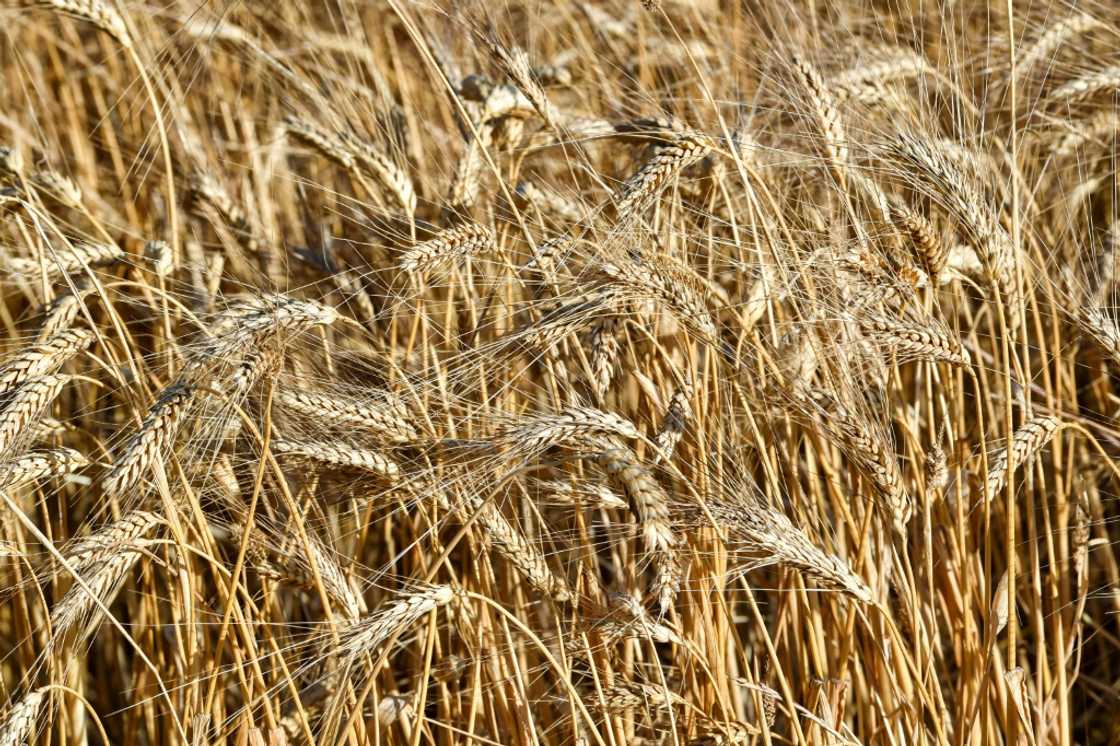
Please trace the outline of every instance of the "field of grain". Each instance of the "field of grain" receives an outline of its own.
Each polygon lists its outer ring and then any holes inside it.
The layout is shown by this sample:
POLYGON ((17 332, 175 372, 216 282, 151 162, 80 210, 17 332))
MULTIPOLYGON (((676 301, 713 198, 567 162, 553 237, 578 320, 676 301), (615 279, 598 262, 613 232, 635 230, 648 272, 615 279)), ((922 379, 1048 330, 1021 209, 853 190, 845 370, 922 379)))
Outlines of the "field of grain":
POLYGON ((1120 745, 1120 568, 1114 546, 1120 489, 1120 159, 1120 10, 1109 3, 814 0, 637 0, 142 2, 134 0, 9 0, 0 18, 0 746, 561 745, 1120 745))

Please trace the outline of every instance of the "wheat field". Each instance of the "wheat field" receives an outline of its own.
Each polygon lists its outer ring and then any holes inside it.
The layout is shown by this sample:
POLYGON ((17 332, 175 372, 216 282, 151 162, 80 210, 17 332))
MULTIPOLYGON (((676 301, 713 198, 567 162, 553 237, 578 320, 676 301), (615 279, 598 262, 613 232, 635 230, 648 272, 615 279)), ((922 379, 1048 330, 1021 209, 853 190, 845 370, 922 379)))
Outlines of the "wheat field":
POLYGON ((0 745, 208 746, 493 744, 602 746, 1120 744, 1120 568, 1114 546, 1120 489, 1120 169, 1120 8, 1104 2, 900 0, 317 1, 140 3, 135 0, 8 0, 0 15, 0 745))

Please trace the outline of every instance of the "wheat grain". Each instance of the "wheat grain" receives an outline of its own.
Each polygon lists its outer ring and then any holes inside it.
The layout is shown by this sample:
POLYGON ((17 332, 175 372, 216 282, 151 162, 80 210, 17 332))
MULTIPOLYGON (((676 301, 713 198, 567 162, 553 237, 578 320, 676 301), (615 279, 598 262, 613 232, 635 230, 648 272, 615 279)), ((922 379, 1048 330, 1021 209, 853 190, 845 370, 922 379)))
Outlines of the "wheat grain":
POLYGON ((1120 116, 1113 110, 1097 111, 1091 118, 1069 123, 1070 131, 1053 145, 1053 153, 1056 159, 1067 158, 1075 154, 1083 147, 1092 141, 1112 142, 1117 132, 1120 132, 1120 116))
POLYGON ((534 589, 559 602, 567 601, 572 598, 572 594, 566 583, 551 571, 544 556, 539 552, 534 544, 511 524, 492 503, 487 502, 477 507, 479 515, 479 523, 497 551, 515 567, 534 589))
POLYGON ((574 442, 578 444, 596 436, 613 435, 627 439, 641 439, 641 434, 631 422, 612 413, 589 408, 568 408, 556 414, 546 414, 509 426, 497 437, 497 442, 520 451, 539 452, 556 445, 574 442))
POLYGON ((514 191, 514 197, 520 200, 519 204, 523 207, 531 205, 537 209, 560 220, 574 223, 580 221, 585 213, 577 202, 565 198, 552 190, 541 187, 529 181, 523 181, 518 183, 514 191))
POLYGON ((623 490, 631 510, 639 522, 647 549, 653 556, 656 574, 653 590, 663 613, 670 607, 679 590, 682 570, 676 549, 677 538, 671 526, 668 494, 628 448, 610 448, 596 454, 596 461, 623 490))
POLYGON ((879 86, 887 82, 924 75, 931 70, 929 62, 923 55, 912 50, 899 47, 888 47, 878 49, 858 65, 831 77, 828 81, 826 90, 831 91, 836 99, 857 98, 866 101, 861 95, 869 84, 879 86))
POLYGON ((417 198, 414 186, 407 172, 388 156, 380 152, 369 143, 352 134, 341 132, 337 136, 342 146, 348 150, 353 160, 353 167, 371 175, 390 193, 401 207, 411 214, 416 210, 417 198))
POLYGON ((399 265, 404 272, 414 273, 428 271, 450 260, 479 254, 494 249, 494 237, 490 229, 475 223, 467 223, 443 231, 434 238, 414 246, 403 253, 399 265))
POLYGON ((219 334, 204 347, 207 356, 219 359, 248 350, 258 349, 268 339, 284 333, 293 335, 317 326, 330 326, 338 317, 338 313, 332 307, 287 296, 273 296, 258 299, 248 307, 231 309, 214 321, 213 327, 219 334))
POLYGON ((79 291, 77 294, 69 293, 61 295, 44 308, 44 317, 37 332, 36 344, 44 344, 53 336, 68 328, 84 307, 84 297, 88 291, 79 291))
POLYGON ((949 472, 946 455, 940 444, 935 444, 927 451, 924 466, 924 475, 927 489, 936 496, 940 496, 949 484, 949 472))
POLYGON ((1120 66, 1112 66, 1082 76, 1069 81, 1055 89, 1049 96, 1050 101, 1058 103, 1076 103, 1089 98, 1099 93, 1110 91, 1120 86, 1120 66))
POLYGON ((166 242, 159 240, 152 240, 145 243, 144 248, 144 257, 155 274, 159 277, 166 277, 175 269, 174 265, 172 249, 166 242))
POLYGON ((534 77, 528 56, 525 51, 516 46, 508 50, 493 41, 489 46, 492 52, 507 73, 543 120, 553 129, 559 129, 561 125, 560 115, 550 101, 538 80, 534 77))
POLYGON ((48 701, 49 689, 45 687, 30 691, 11 707, 0 728, 0 746, 20 746, 26 743, 31 743, 34 739, 34 734, 44 702, 48 701))
POLYGON ((715 340, 718 335, 718 329, 710 313, 704 296, 659 263, 655 264, 643 259, 632 260, 628 259, 617 263, 608 262, 601 266, 606 274, 625 286, 638 291, 643 295, 665 305, 678 317, 689 324, 709 340, 715 340))
POLYGON ((102 487, 105 494, 113 496, 123 495, 137 486, 145 474, 157 463, 161 464, 164 457, 174 445, 177 434, 196 396, 196 389, 186 384, 173 384, 162 391, 147 413, 137 432, 131 437, 121 454, 114 462, 112 469, 103 481, 102 487))
POLYGON ((1105 26, 1102 22, 1085 12, 1077 12, 1063 18, 1050 25, 1033 43, 1018 56, 1014 74, 1016 78, 1026 75, 1046 57, 1071 38, 1105 26))
POLYGON ((24 161, 21 152, 17 149, 7 146, 0 146, 0 174, 9 180, 19 179, 24 169, 24 161))
POLYGON ((685 168, 700 161, 710 153, 715 144, 708 136, 696 131, 686 131, 675 135, 666 145, 659 147, 651 158, 619 187, 615 195, 616 210, 621 218, 626 219, 641 211, 666 187, 671 180, 685 168))
POLYGON ((1075 518, 1071 534, 1073 563, 1076 583, 1079 592, 1085 592, 1088 566, 1089 543, 1090 539, 1089 516, 1079 500, 1075 508, 1075 518))
POLYGON ((124 253, 117 245, 96 243, 81 243, 74 245, 46 251, 43 265, 34 260, 11 257, 6 260, 11 272, 31 278, 39 277, 41 267, 49 280, 55 281, 64 276, 69 276, 90 268, 111 264, 124 258, 124 253))
MULTIPOLYGON (((772 510, 751 499, 746 499, 739 505, 711 501, 706 505, 707 512, 717 520, 717 527, 728 532, 730 549, 760 554, 760 558, 748 560, 748 567, 756 567, 768 564, 780 564, 800 571, 827 587, 843 592, 864 603, 871 603, 873 594, 866 584, 841 558, 825 553, 815 545, 781 513, 772 510)), ((708 518, 704 516, 699 519, 707 524, 708 518)))
MULTIPOLYGON (((1033 418, 1025 423, 1010 437, 1010 452, 1014 459, 1014 464, 1016 468, 1025 464, 1029 464, 1036 454, 1051 440, 1062 424, 1060 418, 1046 415, 1033 418)), ((995 499, 1006 484, 1009 453, 1008 447, 1004 447, 989 457, 987 475, 985 481, 984 498, 989 501, 995 499)))
POLYGON ((313 148, 329 159, 348 170, 354 170, 356 166, 356 161, 353 153, 347 148, 339 137, 328 131, 318 127, 308 121, 292 116, 287 116, 283 121, 289 135, 313 148))
POLYGON ((1083 334, 1095 343, 1115 362, 1120 364, 1120 329, 1112 318, 1100 309, 1085 307, 1079 307, 1075 310, 1074 318, 1083 334))
POLYGON ((617 323, 612 319, 608 319, 592 328, 590 335, 592 376, 592 387, 599 401, 603 401, 607 394, 615 374, 620 345, 617 334, 617 323))
POLYGON ((817 69, 807 60, 797 55, 792 55, 792 66, 797 78, 808 94, 818 129, 823 139, 825 153, 841 185, 846 184, 849 155, 849 148, 843 122, 832 93, 817 69))
POLYGON ((120 589, 125 577, 144 554, 139 550, 143 542, 137 540, 129 544, 115 547, 114 552, 102 561, 91 564, 83 576, 89 591, 76 583, 51 610, 51 620, 56 646, 65 645, 64 638, 73 630, 83 638, 93 632, 93 621, 99 601, 106 606, 110 604, 120 589), (84 629, 76 629, 84 623, 84 629))
POLYGON ((54 198, 62 205, 73 208, 80 208, 82 201, 81 189, 71 179, 51 170, 35 171, 30 178, 30 182, 38 189, 54 198))
POLYGON ((273 452, 280 456, 303 457, 326 464, 351 468, 380 475, 392 480, 396 479, 401 475, 400 467, 389 457, 377 451, 350 447, 342 444, 288 439, 275 439, 271 445, 273 452))
POLYGON ((891 201, 888 214, 909 240, 914 249, 916 257, 926 271, 931 281, 936 281, 943 271, 948 260, 949 247, 941 240, 931 222, 926 218, 898 201, 891 201))
POLYGON ((90 346, 94 340, 94 336, 91 332, 81 329, 65 329, 49 336, 44 342, 35 345, 7 361, 0 369, 0 394, 6 393, 30 379, 55 372, 68 361, 90 346))
POLYGON ((591 507, 614 508, 626 508, 628 503, 604 485, 582 481, 574 484, 567 481, 551 481, 539 483, 539 489, 547 494, 549 499, 563 505, 570 505, 581 504, 591 507))
POLYGON ((912 500, 907 493, 896 458, 883 437, 864 417, 846 407, 825 391, 800 388, 792 391, 793 405, 813 422, 819 424, 826 435, 840 447, 856 468, 869 479, 882 499, 892 524, 897 532, 903 533, 912 515, 912 500))
POLYGON ((939 201, 967 231, 982 260, 989 279, 1000 291, 1013 319, 1017 317, 1017 310, 1023 299, 1015 281, 1015 248, 1010 237, 1000 224, 994 211, 970 184, 946 153, 944 147, 938 147, 905 133, 898 137, 892 150, 906 165, 910 166, 934 199, 939 201))
POLYGON ((105 527, 71 543, 66 547, 64 555, 71 566, 80 571, 92 567, 105 560, 122 548, 130 546, 153 528, 164 523, 163 519, 149 511, 137 510, 129 513, 105 527))
POLYGON ((30 452, 0 466, 0 488, 11 490, 32 483, 58 476, 70 474, 88 465, 89 461, 84 455, 70 448, 57 448, 44 451, 30 452))
POLYGON ((970 365, 970 357, 959 341, 953 338, 948 331, 940 328, 931 320, 923 325, 903 322, 883 317, 871 317, 865 316, 860 318, 859 324, 864 333, 886 343, 899 353, 921 359, 946 362, 953 365, 966 366, 970 365))
POLYGON ((114 7, 101 0, 22 0, 25 5, 50 9, 56 12, 90 22, 110 35, 123 47, 130 48, 132 43, 128 30, 121 16, 114 7))
POLYGON ((402 593, 397 600, 383 604, 366 617, 357 621, 341 631, 339 647, 344 659, 353 664, 359 656, 374 653, 395 631, 409 626, 430 612, 447 605, 455 599, 457 593, 448 586, 435 586, 430 588, 402 593))
POLYGON ((678 695, 662 687, 649 684, 630 682, 611 687, 603 691, 601 698, 597 695, 589 698, 589 703, 603 709, 612 714, 635 708, 644 709, 649 708, 664 709, 681 704, 685 701, 678 695))
POLYGON ((689 400, 692 395, 692 381, 686 380, 685 384, 673 393, 665 412, 661 427, 654 440, 659 449, 658 460, 669 460, 681 439, 689 422, 694 417, 689 400))
POLYGON ((17 438, 26 433, 71 379, 68 375, 55 374, 31 378, 18 385, 10 394, 0 410, 0 452, 6 451, 13 446, 17 438))
POLYGON ((346 620, 357 621, 361 615, 367 612, 365 601, 329 551, 318 540, 311 540, 309 544, 311 553, 307 560, 308 565, 313 566, 315 571, 303 573, 309 581, 313 580, 316 573, 322 580, 326 591, 330 597, 341 604, 346 620))
POLYGON ((465 150, 458 162, 453 180, 449 192, 449 202, 455 207, 466 208, 474 204, 478 197, 481 187, 482 170, 485 162, 483 153, 491 148, 494 140, 492 123, 480 122, 476 127, 477 137, 472 137, 468 142, 465 150))
POLYGON ((417 440, 419 435, 409 418, 408 410, 401 401, 388 392, 364 390, 363 397, 370 403, 365 403, 334 396, 302 390, 282 388, 276 392, 274 401, 296 413, 309 417, 325 419, 333 424, 368 429, 394 443, 405 443, 417 440))

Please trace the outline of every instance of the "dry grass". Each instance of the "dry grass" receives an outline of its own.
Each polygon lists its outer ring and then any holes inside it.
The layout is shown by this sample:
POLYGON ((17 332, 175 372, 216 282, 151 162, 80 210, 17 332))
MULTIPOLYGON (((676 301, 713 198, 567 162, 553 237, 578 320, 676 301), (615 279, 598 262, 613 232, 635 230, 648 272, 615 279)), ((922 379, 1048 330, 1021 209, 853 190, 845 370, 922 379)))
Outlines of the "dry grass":
POLYGON ((4 8, 0 136, 0 744, 226 745, 333 744, 987 745, 1116 744, 1120 569, 1112 539, 1120 480, 1120 348, 1119 13, 1106 4, 781 2, 401 3, 394 1, 147 6, 128 0, 43 0, 4 8))

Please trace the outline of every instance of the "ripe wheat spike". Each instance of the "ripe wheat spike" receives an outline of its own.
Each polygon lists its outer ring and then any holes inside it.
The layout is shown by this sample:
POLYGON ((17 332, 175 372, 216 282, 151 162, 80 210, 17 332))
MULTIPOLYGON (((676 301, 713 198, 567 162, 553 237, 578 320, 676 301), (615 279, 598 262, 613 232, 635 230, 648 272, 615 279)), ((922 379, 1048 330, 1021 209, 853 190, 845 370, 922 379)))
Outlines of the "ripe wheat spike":
POLYGON ((792 746, 1086 746, 1114 739, 1120 526, 1120 207, 1115 152, 1120 126, 1120 9, 1107 2, 720 2, 386 2, 156 3, 116 0, 14 0, 0 44, 0 633, 0 744, 385 744, 792 746))

